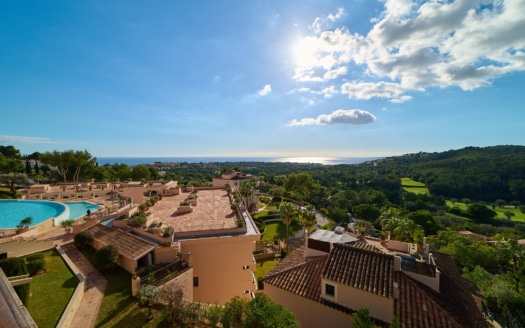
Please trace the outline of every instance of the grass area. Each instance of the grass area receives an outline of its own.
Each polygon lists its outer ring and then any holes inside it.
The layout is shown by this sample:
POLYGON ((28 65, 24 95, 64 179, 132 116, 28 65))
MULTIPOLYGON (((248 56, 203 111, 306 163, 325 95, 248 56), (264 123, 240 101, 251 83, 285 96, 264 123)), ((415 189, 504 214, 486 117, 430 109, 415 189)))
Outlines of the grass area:
MULTIPOLYGON (((514 213, 514 216, 510 217, 512 221, 521 222, 525 222, 525 213, 523 213, 518 209, 515 208, 511 206, 508 206, 503 208, 497 207, 494 209, 497 214, 496 218, 506 219, 507 218, 504 213, 509 212, 514 213)), ((452 207, 456 207, 462 210, 463 211, 467 211, 468 205, 464 203, 460 202, 455 202, 454 204, 448 200, 446 202, 447 206, 452 207)), ((489 209, 493 209, 492 205, 486 205, 489 209)))
POLYGON ((277 239, 282 239, 286 238, 286 226, 284 223, 280 222, 270 222, 265 224, 265 232, 261 239, 261 241, 266 242, 272 242, 277 239))
POLYGON ((280 262, 280 258, 276 258, 278 259, 268 260, 264 260, 256 263, 256 268, 255 275, 256 279, 257 279, 264 276, 274 267, 280 262))
MULTIPOLYGON (((145 319, 148 314, 148 309, 144 307, 139 306, 137 299, 131 296, 131 274, 120 268, 111 273, 103 274, 107 281, 107 285, 104 293, 104 297, 100 307, 96 322, 95 327, 99 328, 104 327, 163 327, 162 316, 160 310, 152 309, 154 319, 147 323, 145 319)), ((97 266, 94 260, 95 256, 95 250, 89 247, 81 251, 84 255, 96 268, 97 266)))
POLYGON ((525 214, 523 213, 518 209, 508 206, 510 207, 506 207, 502 208, 496 207, 495 210, 497 214, 497 218, 507 218, 505 214, 503 213, 507 212, 510 212, 514 214, 511 218, 512 221, 521 222, 525 222, 525 214))
POLYGON ((456 202, 452 203, 451 201, 447 200, 446 203, 447 206, 451 208, 454 207, 456 207, 463 211, 466 211, 467 209, 467 204, 460 202, 456 202))
POLYGON ((417 194, 428 194, 428 189, 426 188, 424 183, 418 182, 409 178, 402 178, 401 180, 401 184, 403 188, 405 191, 417 194))
POLYGON ((34 276, 30 285, 30 291, 31 295, 27 309, 38 327, 44 328, 49 327, 56 327, 60 318, 68 303, 75 289, 79 282, 75 275, 73 274, 63 260, 59 253, 55 249, 43 252, 46 265, 46 271, 45 273, 34 276))

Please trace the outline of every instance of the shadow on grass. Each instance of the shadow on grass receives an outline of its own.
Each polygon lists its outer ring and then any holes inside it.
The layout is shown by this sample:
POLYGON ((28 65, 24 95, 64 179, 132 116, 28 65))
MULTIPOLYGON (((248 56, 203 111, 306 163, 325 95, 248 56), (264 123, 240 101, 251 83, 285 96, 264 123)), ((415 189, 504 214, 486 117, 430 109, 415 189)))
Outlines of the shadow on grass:
POLYGON ((76 288, 79 282, 78 278, 75 276, 72 277, 64 281, 62 285, 63 288, 76 288))

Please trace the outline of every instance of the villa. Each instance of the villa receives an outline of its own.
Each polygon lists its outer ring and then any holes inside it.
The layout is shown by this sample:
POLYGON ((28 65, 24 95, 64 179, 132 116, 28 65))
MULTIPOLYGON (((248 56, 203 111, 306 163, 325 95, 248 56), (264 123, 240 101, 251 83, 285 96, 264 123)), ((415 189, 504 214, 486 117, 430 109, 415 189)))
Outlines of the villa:
POLYGON ((318 230, 306 239, 305 245, 297 249, 285 258, 264 277, 264 292, 278 303, 290 309, 301 323, 301 327, 348 327, 351 321, 351 315, 361 308, 368 308, 377 325, 386 327, 395 316, 403 327, 489 327, 481 312, 481 296, 476 286, 471 282, 463 278, 449 255, 429 252, 427 245, 422 253, 415 251, 411 244, 389 241, 385 247, 376 242, 358 239, 340 230, 334 231, 318 230))

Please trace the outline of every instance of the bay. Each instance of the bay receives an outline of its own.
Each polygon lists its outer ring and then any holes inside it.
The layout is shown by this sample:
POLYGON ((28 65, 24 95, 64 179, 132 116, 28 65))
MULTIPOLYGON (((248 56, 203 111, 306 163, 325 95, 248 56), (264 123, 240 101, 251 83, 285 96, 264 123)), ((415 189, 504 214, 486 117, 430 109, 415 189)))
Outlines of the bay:
POLYGON ((219 163, 238 162, 274 162, 307 163, 316 163, 326 165, 351 164, 358 164, 379 159, 384 157, 98 157, 96 162, 100 165, 127 164, 125 165, 132 166, 142 164, 152 164, 156 162, 165 163, 210 163, 215 162, 219 163))

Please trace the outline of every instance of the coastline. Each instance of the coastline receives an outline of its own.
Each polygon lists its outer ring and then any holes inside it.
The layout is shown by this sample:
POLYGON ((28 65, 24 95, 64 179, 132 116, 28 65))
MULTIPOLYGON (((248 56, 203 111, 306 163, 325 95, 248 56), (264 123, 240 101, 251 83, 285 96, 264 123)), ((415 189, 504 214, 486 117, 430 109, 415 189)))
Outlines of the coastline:
POLYGON ((97 159, 97 164, 102 165, 125 164, 131 166, 143 164, 166 163, 187 163, 191 164, 202 163, 228 163, 251 162, 290 163, 311 163, 326 165, 353 164, 358 164, 378 159, 385 158, 383 157, 101 157, 97 159))

